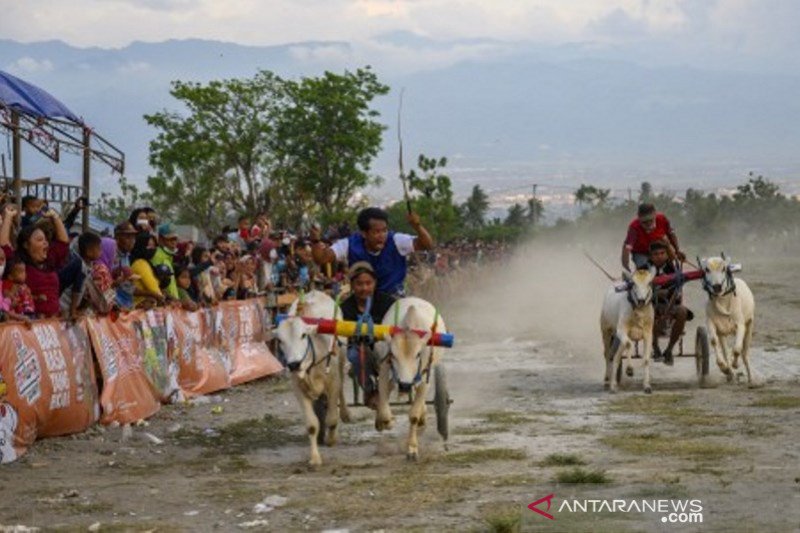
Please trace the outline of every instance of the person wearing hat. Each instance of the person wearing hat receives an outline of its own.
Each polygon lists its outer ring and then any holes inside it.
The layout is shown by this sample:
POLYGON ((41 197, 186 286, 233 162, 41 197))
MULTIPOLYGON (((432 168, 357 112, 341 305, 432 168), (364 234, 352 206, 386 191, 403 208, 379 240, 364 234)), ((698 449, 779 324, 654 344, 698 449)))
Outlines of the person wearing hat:
POLYGON ((116 256, 112 267, 111 272, 116 290, 116 299, 118 306, 122 309, 131 309, 134 304, 134 287, 132 278, 133 274, 131 268, 131 254, 136 240, 137 230, 128 220, 115 226, 114 231, 114 239, 116 242, 116 256))
POLYGON ((388 229, 388 214, 382 209, 371 207, 363 210, 358 214, 357 223, 360 231, 337 241, 330 247, 321 242, 321 231, 319 227, 313 227, 311 231, 312 252, 315 261, 321 266, 339 260, 351 266, 360 261, 366 261, 372 266, 378 280, 377 289, 384 292, 402 296, 407 272, 407 256, 416 251, 431 250, 434 245, 433 239, 426 229, 422 226, 419 215, 415 213, 408 213, 408 222, 418 235, 414 235, 393 232, 388 229))
POLYGON ((172 224, 168 223, 164 223, 158 226, 158 247, 150 262, 154 268, 160 265, 167 265, 171 274, 169 282, 163 291, 166 296, 173 300, 180 300, 174 273, 174 257, 177 252, 178 236, 172 224))
POLYGON ((670 255, 675 257, 681 261, 685 261, 685 256, 680 250, 677 237, 668 219, 663 213, 657 212, 654 205, 650 203, 644 203, 638 206, 637 217, 629 224, 627 236, 623 244, 621 257, 622 265, 626 271, 630 271, 630 262, 631 258, 636 268, 645 268, 648 263, 651 242, 661 241, 671 246, 670 255))
MULTIPOLYGON (((377 276, 371 264, 365 261, 353 263, 349 271, 351 294, 341 304, 342 319, 350 321, 356 321, 366 312, 367 300, 372 299, 369 313, 374 324, 380 324, 389 309, 396 300, 394 296, 376 290, 377 284, 377 276)), ((361 367, 361 346, 352 338, 346 352, 352 367, 354 376, 364 390, 364 404, 374 409, 377 401, 377 378, 378 366, 374 358, 373 345, 365 346, 367 367, 363 373, 361 367)))

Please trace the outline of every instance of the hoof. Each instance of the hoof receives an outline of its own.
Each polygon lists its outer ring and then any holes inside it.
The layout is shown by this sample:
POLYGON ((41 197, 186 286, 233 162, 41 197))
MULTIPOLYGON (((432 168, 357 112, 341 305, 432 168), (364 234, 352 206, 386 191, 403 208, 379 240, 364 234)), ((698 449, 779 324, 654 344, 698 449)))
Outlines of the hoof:
POLYGON ((610 384, 608 382, 604 382, 603 387, 604 390, 609 390, 610 388, 610 384))
POLYGON ((732 371, 728 370, 729 371, 725 372, 727 382, 733 382, 735 377, 734 373, 732 371))
POLYGON ((755 381, 755 380, 748 383, 748 388, 754 389, 756 388, 760 388, 764 387, 764 382, 760 381, 755 381))
POLYGON ((378 431, 389 430, 393 427, 393 419, 376 419, 375 423, 375 427, 378 431))
POLYGON ((610 394, 616 394, 618 389, 616 387, 612 387, 608 389, 608 390, 610 394))
POLYGON ((634 371, 633 367, 627 367, 626 370, 626 374, 628 377, 632 377, 634 375, 634 371))
POLYGON ((419 452, 407 452, 407 453, 406 457, 408 461, 417 462, 419 458, 418 453, 419 452))
POLYGON ((308 465, 310 468, 315 469, 319 468, 322 464, 322 462, 321 457, 317 457, 309 460, 308 465))
POLYGON ((352 419, 349 410, 340 410, 340 419, 345 423, 351 423, 352 419))
POLYGON ((647 394, 651 394, 652 392, 652 388, 649 386, 648 386, 644 388, 644 393, 647 394))

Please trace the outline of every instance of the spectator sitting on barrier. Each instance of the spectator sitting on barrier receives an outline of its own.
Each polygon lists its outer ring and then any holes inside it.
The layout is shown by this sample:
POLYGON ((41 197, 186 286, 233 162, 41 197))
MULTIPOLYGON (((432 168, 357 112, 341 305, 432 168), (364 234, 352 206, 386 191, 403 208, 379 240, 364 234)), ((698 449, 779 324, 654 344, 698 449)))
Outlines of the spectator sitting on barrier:
POLYGON ((18 212, 15 206, 9 204, 5 209, 0 228, 0 244, 3 248, 7 259, 15 257, 25 263, 27 284, 33 295, 36 315, 44 317, 50 317, 59 315, 59 279, 57 271, 66 263, 69 254, 67 233, 57 213, 51 210, 45 213, 44 217, 50 221, 53 229, 54 238, 52 242, 48 242, 45 232, 33 224, 21 229, 16 239, 16 250, 11 247, 11 229, 18 212))
POLYGON ((84 232, 78 238, 78 257, 73 258, 58 274, 60 283, 61 299, 61 309, 66 318, 70 320, 78 320, 81 308, 89 308, 99 314, 107 314, 109 310, 108 304, 92 276, 93 264, 100 258, 102 247, 101 237, 94 233, 84 232))
MULTIPOLYGON (((171 273, 174 273, 174 257, 177 252, 178 236, 171 223, 165 223, 158 226, 158 247, 151 260, 151 264, 155 267, 161 265, 166 265, 171 273)), ((179 300, 177 288, 173 274, 166 288, 162 287, 162 291, 168 297, 173 300, 179 300)))
POLYGON ((134 246, 131 255, 131 268, 135 276, 134 283, 134 305, 138 308, 149 308, 165 303, 165 297, 160 288, 150 261, 156 251, 156 244, 155 237, 146 232, 141 232, 136 237, 134 246))

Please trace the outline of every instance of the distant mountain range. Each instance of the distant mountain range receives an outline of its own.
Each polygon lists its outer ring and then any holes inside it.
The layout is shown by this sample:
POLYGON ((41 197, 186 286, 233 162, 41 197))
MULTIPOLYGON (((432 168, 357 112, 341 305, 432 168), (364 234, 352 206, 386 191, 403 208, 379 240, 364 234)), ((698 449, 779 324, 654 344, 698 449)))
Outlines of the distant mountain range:
MULTIPOLYGON (((206 81, 215 78, 251 76, 259 69, 268 69, 284 76, 315 75, 326 69, 340 70, 370 63, 394 91, 376 104, 389 128, 374 170, 386 178, 386 184, 375 196, 397 195, 397 146, 394 128, 400 87, 405 88, 403 127, 407 168, 421 151, 432 156, 448 156, 457 194, 465 195, 474 183, 481 183, 499 200, 505 194, 526 193, 533 182, 568 185, 589 181, 623 189, 647 178, 658 186, 680 190, 688 186, 712 187, 744 181, 748 170, 760 171, 780 181, 797 177, 800 170, 800 75, 645 64, 598 51, 589 45, 542 47, 486 40, 439 42, 403 32, 378 38, 374 52, 346 42, 308 42, 262 47, 198 40, 134 43, 121 49, 77 48, 58 41, 28 43, 0 40, 0 68, 46 88, 127 153, 128 175, 136 182, 148 176, 147 145, 154 132, 145 125, 141 115, 165 108, 176 108, 168 93, 171 79, 206 81), (415 57, 438 57, 437 61, 414 63, 415 57)), ((29 172, 65 177, 76 172, 79 160, 55 167, 30 154, 24 165, 29 172)), ((113 190, 113 181, 100 186, 113 190)))

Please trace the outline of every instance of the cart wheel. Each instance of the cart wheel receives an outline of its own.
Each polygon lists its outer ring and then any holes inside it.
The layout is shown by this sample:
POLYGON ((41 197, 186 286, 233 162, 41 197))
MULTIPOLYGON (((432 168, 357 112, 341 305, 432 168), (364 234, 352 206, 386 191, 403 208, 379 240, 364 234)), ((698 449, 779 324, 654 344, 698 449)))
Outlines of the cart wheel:
POLYGON ((433 401, 436 414, 437 426, 437 431, 446 442, 449 436, 448 421, 450 402, 449 394, 447 389, 445 369, 441 364, 434 366, 434 380, 435 392, 433 401))
POLYGON ((695 354, 696 362, 696 366, 698 381, 701 387, 705 385, 707 377, 709 373, 709 368, 710 350, 707 329, 702 326, 698 326, 696 334, 695 354))
POLYGON ((327 395, 322 395, 313 402, 313 409, 318 421, 319 431, 318 429, 317 440, 318 445, 323 445, 326 431, 325 423, 328 406, 327 395))

